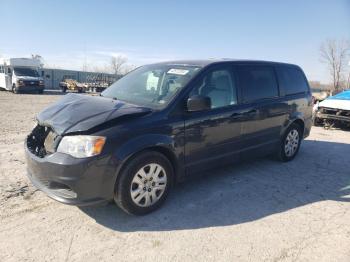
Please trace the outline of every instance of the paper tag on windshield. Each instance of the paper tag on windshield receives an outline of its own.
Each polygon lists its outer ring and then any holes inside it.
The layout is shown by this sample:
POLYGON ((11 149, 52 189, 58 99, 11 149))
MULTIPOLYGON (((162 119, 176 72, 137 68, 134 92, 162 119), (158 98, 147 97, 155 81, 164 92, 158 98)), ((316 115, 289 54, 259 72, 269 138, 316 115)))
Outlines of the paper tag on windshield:
POLYGON ((170 69, 167 73, 169 74, 182 75, 186 75, 189 71, 190 70, 182 69, 178 69, 172 68, 174 69, 170 69))

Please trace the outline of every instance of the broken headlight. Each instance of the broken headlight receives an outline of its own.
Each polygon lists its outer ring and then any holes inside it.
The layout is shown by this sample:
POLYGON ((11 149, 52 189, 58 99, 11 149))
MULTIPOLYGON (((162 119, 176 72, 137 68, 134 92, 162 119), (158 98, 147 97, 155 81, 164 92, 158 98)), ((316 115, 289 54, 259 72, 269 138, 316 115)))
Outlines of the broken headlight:
POLYGON ((77 158, 82 158, 94 156, 98 155, 101 153, 106 140, 105 137, 97 136, 78 135, 76 136, 66 136, 62 138, 57 149, 57 152, 65 153, 77 158))

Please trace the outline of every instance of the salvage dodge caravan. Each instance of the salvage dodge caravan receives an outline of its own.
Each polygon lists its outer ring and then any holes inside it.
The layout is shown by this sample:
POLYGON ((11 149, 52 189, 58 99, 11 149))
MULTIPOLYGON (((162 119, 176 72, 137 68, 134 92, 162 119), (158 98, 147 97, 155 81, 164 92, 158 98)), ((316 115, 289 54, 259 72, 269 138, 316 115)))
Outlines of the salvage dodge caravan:
POLYGON ((274 154, 282 161, 292 160, 298 152, 302 139, 309 135, 312 119, 312 100, 307 80, 302 70, 296 65, 272 62, 235 60, 209 60, 207 61, 184 61, 166 62, 143 66, 131 72, 112 85, 98 96, 68 94, 41 112, 37 116, 37 124, 25 141, 25 146, 28 169, 28 176, 34 185, 55 200, 68 204, 79 205, 89 205, 114 200, 118 206, 128 213, 139 215, 148 213, 159 207, 165 200, 172 185, 190 175, 215 167, 236 162, 251 156, 274 154))

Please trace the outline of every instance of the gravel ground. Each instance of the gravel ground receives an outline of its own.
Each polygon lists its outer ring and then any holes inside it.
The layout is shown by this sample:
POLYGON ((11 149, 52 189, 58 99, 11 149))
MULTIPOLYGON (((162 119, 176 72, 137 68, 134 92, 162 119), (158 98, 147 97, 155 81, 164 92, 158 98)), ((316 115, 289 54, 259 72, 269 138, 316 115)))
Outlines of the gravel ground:
POLYGON ((34 124, 33 120, 36 113, 60 97, 59 95, 16 95, 6 92, 0 92, 0 108, 1 112, 0 139, 0 261, 194 261, 350 261, 350 131, 326 130, 314 127, 309 138, 303 142, 301 150, 294 161, 287 163, 280 163, 270 159, 260 159, 210 172, 215 173, 185 182, 173 190, 165 204, 159 211, 143 217, 134 217, 125 214, 114 205, 84 208, 63 205, 50 199, 30 185, 26 175, 23 147, 23 140, 34 124))

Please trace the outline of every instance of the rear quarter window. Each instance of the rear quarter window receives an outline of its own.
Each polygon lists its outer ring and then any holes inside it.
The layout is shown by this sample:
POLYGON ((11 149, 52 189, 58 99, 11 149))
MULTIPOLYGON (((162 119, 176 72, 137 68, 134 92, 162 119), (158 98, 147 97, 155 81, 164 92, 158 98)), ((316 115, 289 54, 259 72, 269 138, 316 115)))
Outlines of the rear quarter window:
POLYGON ((305 77, 303 73, 299 68, 291 66, 280 66, 277 68, 277 72, 279 84, 282 90, 284 91, 285 95, 291 95, 295 94, 308 92, 309 89, 308 84, 305 77))
POLYGON ((262 99, 278 97, 279 93, 275 74, 273 66, 257 65, 243 65, 237 67, 237 74, 238 80, 242 95, 243 102, 251 102, 262 99))

